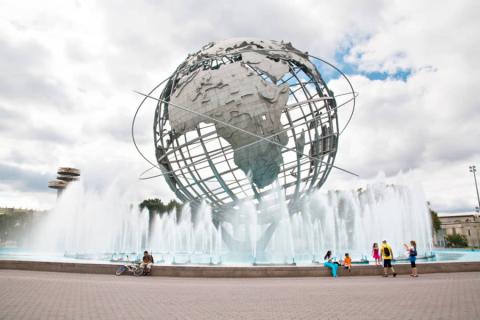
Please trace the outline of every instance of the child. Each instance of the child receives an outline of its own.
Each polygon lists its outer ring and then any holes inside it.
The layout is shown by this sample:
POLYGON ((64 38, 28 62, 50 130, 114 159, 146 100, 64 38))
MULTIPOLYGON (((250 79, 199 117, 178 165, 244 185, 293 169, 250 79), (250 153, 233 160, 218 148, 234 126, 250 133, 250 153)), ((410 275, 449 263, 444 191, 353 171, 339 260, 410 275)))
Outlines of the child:
POLYGON ((352 263, 351 256, 350 258, 349 253, 345 253, 345 258, 343 264, 345 269, 348 269, 349 272, 351 272, 351 267, 352 263))
POLYGON ((376 266, 380 265, 380 261, 381 257, 380 258, 378 243, 374 243, 373 246, 372 252, 374 260, 375 260, 375 264, 376 266))

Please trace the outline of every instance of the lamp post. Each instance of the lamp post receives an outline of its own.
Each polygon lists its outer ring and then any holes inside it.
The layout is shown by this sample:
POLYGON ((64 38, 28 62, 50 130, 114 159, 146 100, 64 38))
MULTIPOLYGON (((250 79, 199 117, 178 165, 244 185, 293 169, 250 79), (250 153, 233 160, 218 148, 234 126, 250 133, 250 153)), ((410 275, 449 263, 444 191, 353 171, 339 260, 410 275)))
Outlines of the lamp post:
POLYGON ((475 207, 475 210, 478 214, 480 210, 480 199, 478 187, 476 176, 476 167, 475 165, 471 165, 470 167, 469 165, 469 171, 472 172, 474 179, 476 190, 477 196, 477 200, 478 206, 475 207))

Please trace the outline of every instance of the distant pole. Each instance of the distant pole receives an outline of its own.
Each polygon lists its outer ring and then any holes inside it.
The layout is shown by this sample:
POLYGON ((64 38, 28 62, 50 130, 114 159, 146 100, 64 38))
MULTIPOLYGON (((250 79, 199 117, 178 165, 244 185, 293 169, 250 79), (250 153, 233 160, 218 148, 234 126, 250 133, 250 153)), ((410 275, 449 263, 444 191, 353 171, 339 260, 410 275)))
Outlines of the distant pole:
POLYGON ((470 166, 469 167, 469 171, 472 172, 474 179, 476 189, 477 199, 477 205, 475 209, 475 210, 478 214, 480 211, 480 197, 479 193, 477 180, 476 177, 476 166, 474 165, 470 166))

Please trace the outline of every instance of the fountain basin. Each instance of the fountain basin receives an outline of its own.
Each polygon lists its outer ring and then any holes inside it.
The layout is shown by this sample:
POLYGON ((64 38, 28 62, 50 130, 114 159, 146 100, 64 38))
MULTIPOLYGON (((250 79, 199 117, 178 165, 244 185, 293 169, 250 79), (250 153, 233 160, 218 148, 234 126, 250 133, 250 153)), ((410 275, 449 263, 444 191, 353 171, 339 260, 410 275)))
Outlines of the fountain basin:
MULTIPOLYGON (((224 277, 235 278, 268 277, 331 277, 330 270, 322 266, 204 266, 179 266, 153 265, 152 270, 152 276, 181 277, 224 277)), ((108 263, 93 263, 32 261, 18 260, 0 260, 0 269, 8 269, 37 271, 60 272, 101 274, 109 274, 114 275, 116 270, 120 264, 108 263)), ((472 262, 437 262, 419 263, 417 268, 420 274, 431 273, 458 272, 469 272, 480 271, 480 261, 472 262)), ((358 265, 353 267, 351 273, 339 267, 339 276, 380 276, 383 272, 382 266, 366 265, 358 265)), ((409 264, 395 264, 395 270, 400 275, 411 273, 409 264)))

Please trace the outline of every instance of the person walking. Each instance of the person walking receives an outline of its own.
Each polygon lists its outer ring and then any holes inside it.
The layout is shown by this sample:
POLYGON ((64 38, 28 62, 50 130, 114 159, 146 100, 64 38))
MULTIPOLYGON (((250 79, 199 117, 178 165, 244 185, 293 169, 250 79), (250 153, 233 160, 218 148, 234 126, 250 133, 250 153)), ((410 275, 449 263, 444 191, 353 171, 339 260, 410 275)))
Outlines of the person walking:
POLYGON ((416 242, 413 240, 410 241, 410 247, 408 244, 404 244, 405 247, 408 252, 409 256, 409 258, 408 258, 411 264, 411 268, 412 272, 410 276, 414 277, 418 277, 418 275, 416 265, 416 257, 417 255, 416 242))
POLYGON ((372 255, 375 261, 375 265, 377 266, 381 265, 380 264, 381 259, 379 250, 378 243, 374 243, 373 246, 372 251, 372 255))
POLYGON ((394 278, 397 275, 392 265, 393 255, 393 251, 391 247, 387 242, 388 241, 384 240, 382 242, 381 250, 380 248, 382 258, 384 263, 384 277, 388 277, 388 269, 390 269, 394 278))
POLYGON ((334 258, 332 255, 331 249, 330 251, 329 249, 324 257, 324 266, 331 269, 331 272, 333 277, 337 277, 337 271, 339 264, 334 262, 334 258))

